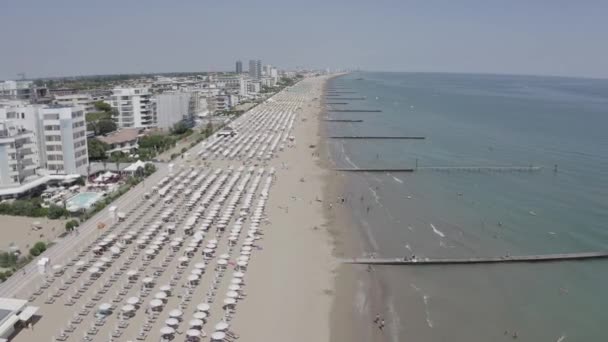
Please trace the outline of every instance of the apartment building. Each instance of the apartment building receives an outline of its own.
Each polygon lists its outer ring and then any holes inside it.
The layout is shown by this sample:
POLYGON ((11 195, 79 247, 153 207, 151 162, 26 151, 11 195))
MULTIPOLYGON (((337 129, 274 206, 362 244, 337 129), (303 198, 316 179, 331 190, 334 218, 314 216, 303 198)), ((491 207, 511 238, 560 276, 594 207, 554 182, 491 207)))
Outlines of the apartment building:
POLYGON ((84 107, 85 113, 90 113, 95 111, 93 98, 91 94, 81 93, 76 94, 62 95, 55 95, 54 98, 53 103, 58 105, 70 107, 75 107, 80 106, 84 107))
POLYGON ((86 131, 85 112, 83 107, 74 107, 48 106, 39 110, 39 140, 44 147, 41 150, 41 165, 45 168, 54 173, 78 174, 86 174, 86 170, 88 163, 88 155, 86 135, 86 131))
POLYGON ((20 185, 27 178, 36 174, 36 170, 39 166, 37 144, 35 136, 33 132, 28 130, 12 121, 0 119, 0 187, 20 185))
POLYGON ((145 128, 156 127, 157 121, 152 109, 151 102, 152 95, 149 88, 142 87, 138 88, 114 88, 109 102, 112 107, 117 109, 118 115, 114 118, 119 128, 145 128))

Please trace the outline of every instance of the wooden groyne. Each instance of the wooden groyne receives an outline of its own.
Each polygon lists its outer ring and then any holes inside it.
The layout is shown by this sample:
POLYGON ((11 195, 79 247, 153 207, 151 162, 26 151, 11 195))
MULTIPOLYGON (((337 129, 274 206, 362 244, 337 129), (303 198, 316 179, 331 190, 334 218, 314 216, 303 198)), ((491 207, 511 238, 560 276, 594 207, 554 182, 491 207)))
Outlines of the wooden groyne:
POLYGON ((365 100, 365 97, 336 97, 326 96, 326 99, 331 100, 365 100))
POLYGON ((327 138, 334 139, 392 139, 411 140, 422 140, 426 139, 426 137, 420 136, 330 136, 327 138))
POLYGON ((437 167, 432 167, 398 168, 339 168, 334 170, 338 171, 357 172, 404 172, 427 171, 455 171, 478 172, 537 172, 541 170, 542 166, 464 166, 451 166, 443 167, 439 166, 437 167))
POLYGON ((349 122, 354 123, 363 122, 363 120, 344 119, 324 119, 324 121, 331 122, 349 122))
POLYGON ((389 172, 413 172, 416 170, 413 168, 334 168, 334 171, 355 172, 384 172, 382 173, 389 172))
POLYGON ((356 112, 363 113, 382 112, 382 110, 378 110, 370 109, 369 110, 363 109, 330 109, 327 111, 332 112, 356 112))
POLYGON ((541 255, 512 256, 490 257, 468 258, 457 259, 453 258, 439 259, 421 258, 423 259, 387 258, 364 258, 344 259, 342 263, 353 264, 382 265, 407 265, 412 266, 435 265, 451 265, 474 264, 520 263, 558 262, 567 261, 587 260, 596 259, 604 259, 608 258, 608 252, 584 252, 580 253, 545 254, 541 255))

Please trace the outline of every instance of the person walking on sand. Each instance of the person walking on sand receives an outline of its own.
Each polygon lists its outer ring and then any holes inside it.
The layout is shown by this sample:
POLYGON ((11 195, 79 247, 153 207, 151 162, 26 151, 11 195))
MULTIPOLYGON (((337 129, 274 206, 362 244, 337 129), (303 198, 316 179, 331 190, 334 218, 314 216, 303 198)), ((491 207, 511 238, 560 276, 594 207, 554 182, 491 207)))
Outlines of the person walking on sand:
POLYGON ((383 318, 380 322, 379 326, 378 326, 380 330, 384 330, 383 329, 385 325, 385 321, 383 318))
POLYGON ((375 317, 374 322, 376 324, 378 324, 380 320, 381 319, 379 314, 378 313, 375 317))

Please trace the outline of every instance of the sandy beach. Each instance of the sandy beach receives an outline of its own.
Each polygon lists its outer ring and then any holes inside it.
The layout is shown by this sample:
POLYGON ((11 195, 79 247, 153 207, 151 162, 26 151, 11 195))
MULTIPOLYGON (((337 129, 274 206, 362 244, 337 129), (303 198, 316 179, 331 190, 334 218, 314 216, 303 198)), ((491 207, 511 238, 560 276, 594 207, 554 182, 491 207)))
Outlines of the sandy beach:
POLYGON ((11 244, 18 246, 23 254, 27 255, 29 248, 39 241, 42 241, 47 243, 52 241, 65 232, 65 224, 66 220, 51 220, 44 217, 40 218, 22 217, 14 216, 0 215, 0 236, 2 236, 2 241, 0 244, 0 250, 8 251, 11 244), (33 222, 39 222, 41 228, 37 230, 33 230, 33 222))

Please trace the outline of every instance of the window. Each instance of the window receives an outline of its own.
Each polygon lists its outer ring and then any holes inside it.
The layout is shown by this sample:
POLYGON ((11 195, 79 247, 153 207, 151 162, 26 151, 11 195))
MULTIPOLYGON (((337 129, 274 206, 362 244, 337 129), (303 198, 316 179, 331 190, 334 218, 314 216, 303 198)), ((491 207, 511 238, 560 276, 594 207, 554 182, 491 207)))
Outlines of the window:
POLYGON ((45 125, 44 128, 46 131, 58 131, 60 130, 60 126, 58 125, 45 125))
POLYGON ((59 120, 59 114, 45 114, 44 116, 44 120, 59 120))

